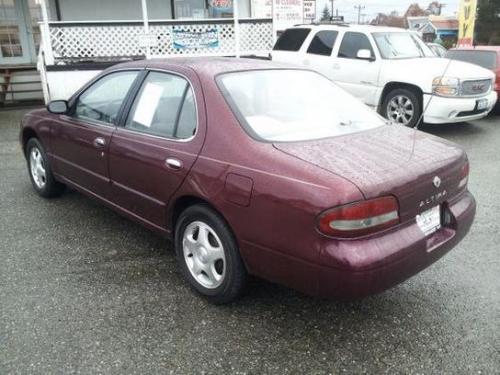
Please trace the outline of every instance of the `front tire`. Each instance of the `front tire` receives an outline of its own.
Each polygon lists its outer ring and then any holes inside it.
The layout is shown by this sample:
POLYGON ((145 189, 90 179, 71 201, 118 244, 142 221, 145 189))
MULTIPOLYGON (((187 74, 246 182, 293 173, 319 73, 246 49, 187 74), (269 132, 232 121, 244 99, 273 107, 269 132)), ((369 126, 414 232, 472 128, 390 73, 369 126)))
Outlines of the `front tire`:
POLYGON ((384 99, 382 107, 382 115, 390 121, 396 124, 412 128, 418 125, 422 112, 422 106, 417 93, 409 89, 399 88, 401 89, 396 89, 389 92, 384 99))
POLYGON ((27 143, 25 151, 30 179, 35 190, 39 195, 45 198, 50 198, 59 196, 63 193, 65 186, 57 181, 55 180, 44 148, 39 140, 35 138, 30 138, 27 143))
POLYGON ((178 261, 184 276, 194 290, 205 297, 211 302, 217 304, 229 303, 237 298, 242 292, 246 283, 247 274, 242 260, 240 256, 237 243, 229 227, 222 217, 212 210, 207 205, 199 204, 189 207, 181 213, 177 222, 175 232, 175 248, 178 261))

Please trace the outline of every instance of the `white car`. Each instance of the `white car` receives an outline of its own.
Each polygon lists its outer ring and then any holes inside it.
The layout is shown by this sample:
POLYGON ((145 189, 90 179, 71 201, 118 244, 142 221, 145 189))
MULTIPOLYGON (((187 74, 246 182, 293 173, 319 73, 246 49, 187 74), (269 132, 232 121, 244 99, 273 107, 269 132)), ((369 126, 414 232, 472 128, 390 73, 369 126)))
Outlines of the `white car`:
POLYGON ((424 112, 423 120, 428 123, 449 123, 475 120, 484 117, 490 112, 497 100, 497 94, 492 89, 494 85, 494 74, 490 71, 471 64, 436 57, 433 53, 416 34, 403 29, 363 25, 329 25, 303 25, 285 30, 276 43, 271 54, 272 60, 300 65, 318 71, 333 80, 340 86, 393 122, 408 126, 415 126, 424 112))

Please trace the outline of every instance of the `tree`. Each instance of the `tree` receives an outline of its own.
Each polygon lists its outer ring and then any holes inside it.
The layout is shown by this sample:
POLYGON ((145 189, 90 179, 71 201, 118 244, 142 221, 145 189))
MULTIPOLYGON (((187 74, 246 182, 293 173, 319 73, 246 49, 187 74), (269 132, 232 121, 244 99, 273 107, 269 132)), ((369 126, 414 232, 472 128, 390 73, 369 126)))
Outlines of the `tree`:
POLYGON ((500 45, 500 1, 496 0, 479 0, 478 5, 478 9, 475 30, 475 42, 478 44, 500 45))
POLYGON ((331 20, 331 15, 330 11, 327 6, 326 3, 322 11, 321 18, 320 20, 323 21, 327 21, 331 20))

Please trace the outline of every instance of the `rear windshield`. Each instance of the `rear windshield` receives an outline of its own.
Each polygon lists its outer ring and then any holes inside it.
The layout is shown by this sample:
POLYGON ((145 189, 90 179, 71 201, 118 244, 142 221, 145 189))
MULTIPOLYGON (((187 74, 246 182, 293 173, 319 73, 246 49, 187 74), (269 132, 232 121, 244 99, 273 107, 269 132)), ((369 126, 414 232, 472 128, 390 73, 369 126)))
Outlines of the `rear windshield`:
POLYGON ((496 52, 489 51, 469 50, 450 50, 446 55, 447 58, 475 64, 487 69, 494 70, 497 65, 496 59, 497 57, 496 52))
POLYGON ((260 140, 281 142, 313 140, 357 132, 385 125, 385 121, 373 111, 322 75, 311 71, 287 69, 274 69, 227 73, 218 78, 219 85, 231 108, 240 122, 253 138, 260 140))
POLYGON ((274 46, 273 50, 290 51, 296 51, 300 50, 301 46, 311 30, 307 28, 294 28, 285 30, 283 34, 279 38, 274 46))

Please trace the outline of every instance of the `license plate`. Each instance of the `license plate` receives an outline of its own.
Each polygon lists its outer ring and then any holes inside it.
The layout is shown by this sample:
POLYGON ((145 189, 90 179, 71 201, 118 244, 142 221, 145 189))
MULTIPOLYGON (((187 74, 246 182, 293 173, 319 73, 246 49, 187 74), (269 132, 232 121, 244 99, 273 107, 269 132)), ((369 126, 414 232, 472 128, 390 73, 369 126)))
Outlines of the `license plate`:
POLYGON ((487 108, 488 104, 488 100, 486 99, 479 99, 481 100, 477 100, 476 105, 477 110, 483 110, 487 108))
POLYGON ((440 206, 436 206, 428 210, 427 210, 416 216, 416 220, 417 224, 422 231, 425 235, 429 235, 433 233, 441 227, 440 216, 441 218, 440 211, 440 206))

